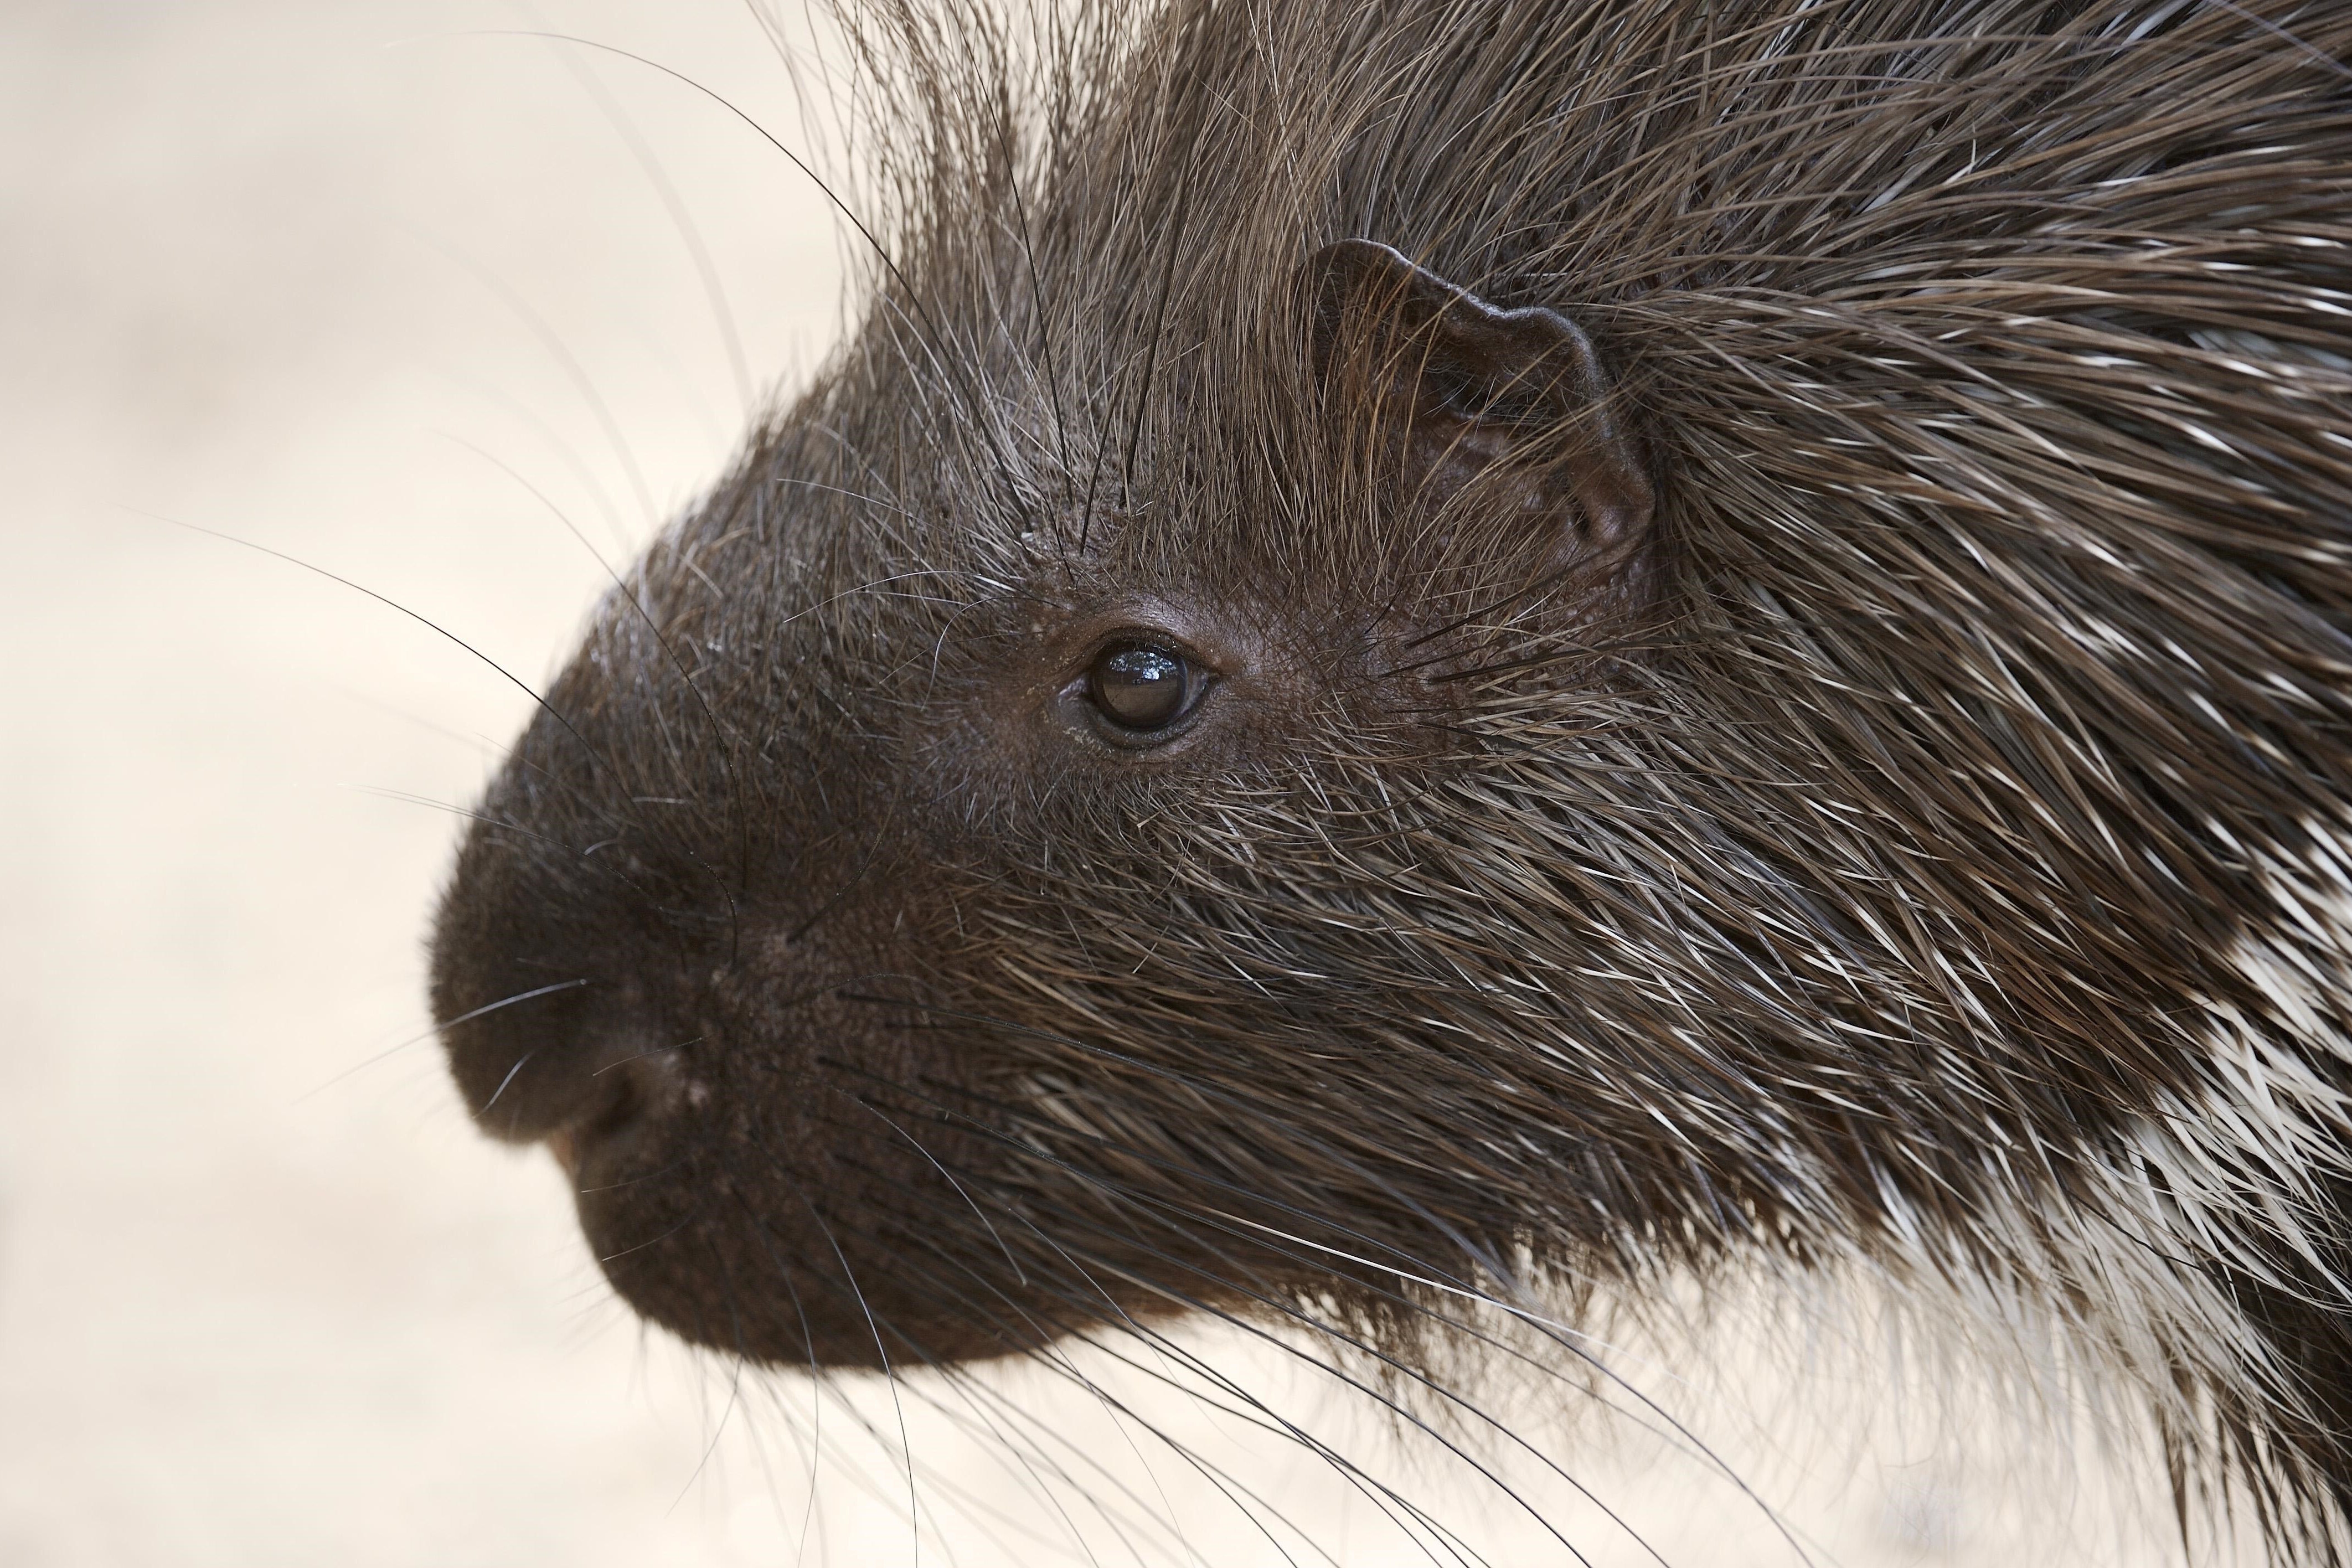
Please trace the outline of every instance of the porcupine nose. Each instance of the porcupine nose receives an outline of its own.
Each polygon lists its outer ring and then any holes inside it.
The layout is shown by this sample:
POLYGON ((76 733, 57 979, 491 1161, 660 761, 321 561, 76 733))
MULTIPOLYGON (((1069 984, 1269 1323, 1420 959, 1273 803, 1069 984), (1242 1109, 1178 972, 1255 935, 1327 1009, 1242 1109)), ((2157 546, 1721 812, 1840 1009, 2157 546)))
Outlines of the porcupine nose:
POLYGON ((456 1080, 477 1123, 491 1136, 515 1142, 545 1142, 567 1168, 575 1169, 588 1151, 627 1140, 676 1106, 683 1089, 674 1045, 633 1005, 624 990, 583 979, 523 989, 446 1016, 439 1027, 456 1080))

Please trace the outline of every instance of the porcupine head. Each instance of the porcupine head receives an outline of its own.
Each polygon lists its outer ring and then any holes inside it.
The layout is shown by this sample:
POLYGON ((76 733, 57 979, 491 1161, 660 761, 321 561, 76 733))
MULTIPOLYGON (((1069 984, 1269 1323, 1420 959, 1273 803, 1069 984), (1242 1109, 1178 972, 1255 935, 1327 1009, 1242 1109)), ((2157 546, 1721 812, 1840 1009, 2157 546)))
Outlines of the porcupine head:
POLYGON ((2145 1397, 2185 1488, 2242 1484, 2280 1539, 2325 1531, 2352 1478, 2345 1265, 2347 607, 2352 605, 2350 10, 2153 0, 1356 4, 1095 3, 1013 26, 878 5, 844 18, 880 151, 845 201, 868 259, 855 331, 608 596, 480 803, 433 936, 433 1002, 459 1086, 487 1131, 552 1147, 613 1287, 684 1339, 787 1366, 979 1362, 1206 1310, 1402 1345, 1469 1298, 1573 1316, 1586 1281, 1629 1300, 1750 1269, 1865 1270, 1911 1296, 2044 1327, 2145 1397))

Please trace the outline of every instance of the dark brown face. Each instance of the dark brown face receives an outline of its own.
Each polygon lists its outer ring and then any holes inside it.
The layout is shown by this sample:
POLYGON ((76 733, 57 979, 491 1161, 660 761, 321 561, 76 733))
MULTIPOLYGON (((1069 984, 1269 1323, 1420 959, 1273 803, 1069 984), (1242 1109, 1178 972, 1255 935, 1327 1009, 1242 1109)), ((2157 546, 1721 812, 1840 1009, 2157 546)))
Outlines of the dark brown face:
MULTIPOLYGON (((583 1226, 614 1284, 642 1311, 695 1341, 777 1362, 862 1364, 1003 1354, 1089 1322, 1272 1295, 1333 1274, 1318 1246, 1359 1253, 1348 1218, 1301 1225, 1274 1166, 1331 1164, 1288 1132, 1232 1141, 1318 1050, 1253 1064, 1277 1038, 1356 1030, 1324 964, 1297 970, 1318 922, 1366 925, 1327 854, 1304 864, 1294 909, 1255 911, 1225 881, 1262 813, 1268 848, 1308 798, 1411 780, 1444 755, 1481 638, 1446 622, 1482 613, 1528 638, 1619 608, 1648 533, 1650 487, 1589 344, 1555 313, 1494 310, 1381 247, 1350 242, 1316 258, 1292 329, 1264 342, 1259 374, 1307 374, 1329 453, 1378 475, 1385 528, 1417 531, 1422 600, 1453 552, 1483 559, 1433 604, 1400 596, 1384 578, 1414 550, 1325 563, 1318 583, 1254 549, 1218 559, 1140 528, 1134 506, 1065 509, 996 552, 879 543, 819 425, 887 425, 903 387, 835 392, 887 406, 804 409, 647 560, 627 599, 614 595, 480 807, 435 933, 434 1001, 459 1085, 488 1131, 546 1144, 577 1183, 583 1226)), ((1350 1176, 1351 1203, 1398 1210, 1394 1202, 1350 1176)))

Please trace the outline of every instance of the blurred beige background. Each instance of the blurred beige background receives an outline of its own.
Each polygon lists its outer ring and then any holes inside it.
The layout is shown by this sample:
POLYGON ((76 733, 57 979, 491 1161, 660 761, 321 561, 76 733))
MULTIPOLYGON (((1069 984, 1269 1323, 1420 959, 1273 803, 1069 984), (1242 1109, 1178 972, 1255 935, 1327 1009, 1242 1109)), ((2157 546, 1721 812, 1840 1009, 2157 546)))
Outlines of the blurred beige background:
MULTIPOLYGON (((846 1389, 831 1404, 794 1378, 741 1380, 639 1330, 600 1285, 551 1165, 474 1139, 423 1033, 421 932, 465 804, 525 704, 494 672, 401 614, 289 564, 172 526, 172 518, 290 553, 436 620, 528 680, 545 677, 604 574, 525 480, 615 559, 716 470, 744 416, 743 382, 788 384, 819 357, 839 322, 836 225, 804 180, 725 110, 652 70, 488 31, 543 25, 646 55, 707 84, 800 145, 801 112, 759 26, 735 0, 516 5, 450 0, 10 0, 0 14, 0 1565, 1432 1562, 1312 1457, 1163 1399, 1160 1418, 1286 1510, 1329 1558, 1255 1528, 1104 1400, 1013 1375, 982 1391, 846 1389), (650 151, 699 238, 685 238, 635 146, 650 151), (693 246, 704 246, 740 350, 731 351, 693 246)), ((1594 1563, 1814 1563, 1969 1564, 2168 1561, 2161 1523, 2126 1531, 2059 1453, 1990 1421, 1933 1444, 1856 1374, 1821 1370, 1821 1347, 1779 1340, 1737 1389, 1638 1368, 1791 1523, 1788 1539, 1706 1463, 1605 1431, 1550 1445, 1624 1527, 1523 1456, 1496 1458, 1594 1563)), ((1569 1548, 1421 1447, 1387 1470, 1499 1564, 1575 1561, 1569 1548)), ((1315 1381, 1265 1353, 1241 1373, 1370 1453, 1382 1440, 1315 1381)))

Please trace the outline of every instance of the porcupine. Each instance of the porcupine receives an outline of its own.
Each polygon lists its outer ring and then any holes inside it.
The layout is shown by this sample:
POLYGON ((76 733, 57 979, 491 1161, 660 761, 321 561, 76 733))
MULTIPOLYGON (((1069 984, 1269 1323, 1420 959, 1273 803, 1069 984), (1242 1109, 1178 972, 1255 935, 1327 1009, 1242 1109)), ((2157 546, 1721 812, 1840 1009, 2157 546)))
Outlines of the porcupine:
POLYGON ((2184 1503, 2244 1499, 2281 1556, 2342 1562, 2352 1481, 2352 7, 2295 0, 1087 0, 1014 22, 903 1, 848 14, 882 147, 851 219, 874 247, 857 330, 609 596, 486 795, 437 917, 431 996, 458 1083, 486 1131, 552 1146, 619 1294, 683 1338, 789 1367, 969 1363, 1206 1310, 1298 1323, 1402 1359, 1466 1296, 1573 1315, 1595 1279, 1627 1300, 1779 1270, 1864 1270, 1913 1300, 2046 1327, 2084 1372, 2143 1400, 2184 1503))

